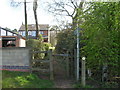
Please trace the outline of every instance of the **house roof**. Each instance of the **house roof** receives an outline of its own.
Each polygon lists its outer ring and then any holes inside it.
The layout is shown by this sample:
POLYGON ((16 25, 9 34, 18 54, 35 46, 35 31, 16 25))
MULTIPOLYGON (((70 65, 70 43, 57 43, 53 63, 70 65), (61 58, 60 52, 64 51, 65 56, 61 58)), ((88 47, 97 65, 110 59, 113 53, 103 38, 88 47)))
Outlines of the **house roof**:
MULTIPOLYGON (((39 24, 38 27, 39 30, 48 30, 49 26, 48 24, 39 24)), ((28 30, 36 30, 36 25, 34 24, 28 24, 28 30)), ((25 30, 25 25, 20 25, 22 26, 18 29, 21 30, 25 30)))
MULTIPOLYGON (((0 27, 0 29, 10 32, 23 39, 26 40, 26 38, 22 37, 23 36, 10 30, 5 28, 0 27)), ((3 35, 3 37, 4 37, 4 36, 3 35)), ((12 37, 12 36, 11 35, 11 37, 12 37)))

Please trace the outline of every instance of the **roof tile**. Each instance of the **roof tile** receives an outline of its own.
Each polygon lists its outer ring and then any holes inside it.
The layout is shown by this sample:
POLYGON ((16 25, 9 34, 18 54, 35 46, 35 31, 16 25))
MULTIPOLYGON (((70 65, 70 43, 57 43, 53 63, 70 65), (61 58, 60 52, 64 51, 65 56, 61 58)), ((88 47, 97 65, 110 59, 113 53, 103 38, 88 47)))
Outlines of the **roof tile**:
MULTIPOLYGON (((48 30, 49 26, 48 24, 39 24, 38 27, 39 30, 48 30)), ((36 25, 34 24, 28 24, 28 30, 36 30, 36 25)), ((21 25, 20 29, 18 30, 25 30, 25 25, 21 25)))

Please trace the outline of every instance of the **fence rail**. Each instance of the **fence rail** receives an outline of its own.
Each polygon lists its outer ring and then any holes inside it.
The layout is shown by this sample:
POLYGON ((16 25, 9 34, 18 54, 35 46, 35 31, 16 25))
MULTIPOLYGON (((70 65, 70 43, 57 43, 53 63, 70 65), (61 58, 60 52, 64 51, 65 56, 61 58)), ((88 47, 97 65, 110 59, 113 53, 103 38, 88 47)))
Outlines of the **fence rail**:
POLYGON ((51 61, 49 60, 43 60, 35 59, 31 61, 34 62, 38 62, 49 63, 51 61))
POLYGON ((30 53, 48 53, 50 51, 33 51, 30 53))
POLYGON ((51 56, 66 56, 66 57, 70 55, 68 54, 54 54, 51 56))
POLYGON ((45 72, 49 72, 51 70, 47 69, 43 69, 37 68, 32 68, 32 71, 38 71, 45 72))
POLYGON ((53 63, 52 54, 52 50, 48 50, 50 51, 31 51, 32 56, 31 54, 32 58, 31 56, 31 71, 35 71, 48 72, 50 73, 50 80, 53 80, 54 79, 53 72, 53 63), (41 54, 39 53, 47 53, 48 55, 48 59, 45 60, 41 59, 43 60, 38 59, 34 59, 34 54, 35 54, 37 53, 41 54), (38 67, 34 67, 33 62, 37 62, 38 63, 39 62, 44 63, 48 63, 49 64, 49 68, 47 69, 43 69, 37 66, 38 67))

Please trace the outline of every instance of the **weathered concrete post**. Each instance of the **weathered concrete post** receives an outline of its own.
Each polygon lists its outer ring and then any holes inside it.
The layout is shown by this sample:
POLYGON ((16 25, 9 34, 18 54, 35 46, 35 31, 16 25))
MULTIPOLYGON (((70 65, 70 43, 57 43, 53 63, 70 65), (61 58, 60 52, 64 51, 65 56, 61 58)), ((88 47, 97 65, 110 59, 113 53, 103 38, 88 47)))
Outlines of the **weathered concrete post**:
POLYGON ((53 69, 53 62, 52 53, 52 49, 50 49, 49 52, 50 66, 50 80, 54 80, 53 69))
POLYGON ((77 75, 76 80, 79 81, 79 67, 80 69, 79 65, 80 53, 79 49, 80 51, 79 42, 80 42, 79 35, 79 28, 77 28, 77 75))

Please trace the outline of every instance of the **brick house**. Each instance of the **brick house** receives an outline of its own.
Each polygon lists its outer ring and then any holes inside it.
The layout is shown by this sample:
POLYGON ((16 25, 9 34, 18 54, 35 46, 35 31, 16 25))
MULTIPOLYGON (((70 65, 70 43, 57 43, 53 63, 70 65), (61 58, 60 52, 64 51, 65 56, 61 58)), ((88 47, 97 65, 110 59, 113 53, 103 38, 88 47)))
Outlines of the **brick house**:
POLYGON ((4 28, 0 27, 0 48, 5 47, 26 47, 26 42, 25 44, 26 39, 20 35, 14 32, 4 28))
MULTIPOLYGON (((43 38, 44 42, 49 42, 49 25, 47 24, 39 24, 38 26, 39 34, 41 34, 43 38)), ((36 25, 34 24, 28 24, 28 38, 31 39, 36 39, 36 25)), ((22 24, 20 28, 19 29, 19 34, 23 36, 24 38, 25 36, 25 25, 22 24)))

